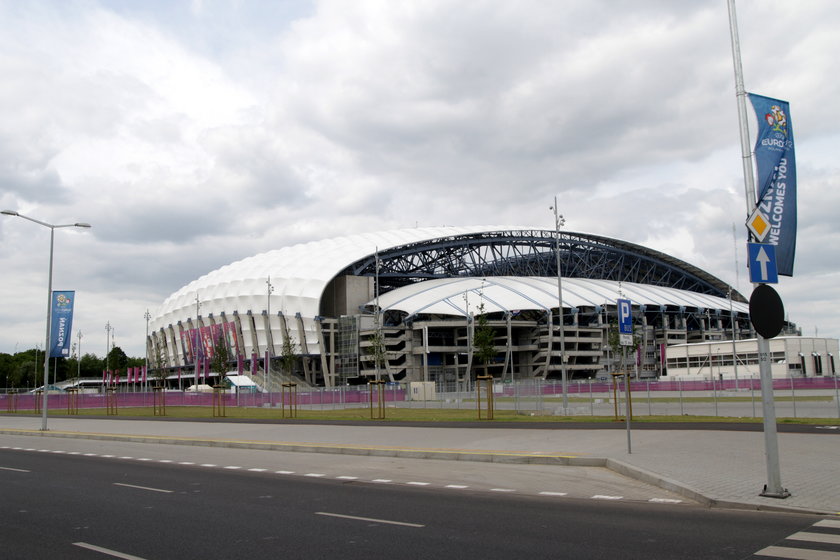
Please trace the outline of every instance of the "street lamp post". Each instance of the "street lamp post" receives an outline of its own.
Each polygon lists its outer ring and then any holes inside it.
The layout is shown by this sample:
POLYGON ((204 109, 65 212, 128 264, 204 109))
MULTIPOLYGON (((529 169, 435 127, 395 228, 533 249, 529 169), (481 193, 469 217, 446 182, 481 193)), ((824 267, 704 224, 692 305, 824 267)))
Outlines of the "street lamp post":
POLYGON ((560 235, 559 228, 566 223, 563 216, 558 213, 557 198, 555 195, 554 200, 554 204, 550 209, 554 211, 555 223, 555 245, 557 272, 558 290, 558 313, 560 333, 560 351, 563 403, 564 414, 568 414, 568 383, 566 363, 565 342, 562 287, 560 247, 560 235))
POLYGON ((45 339, 44 372, 44 384, 42 418, 42 431, 47 431, 48 408, 47 403, 48 399, 48 395, 50 344, 51 317, 52 299, 52 286, 54 243, 54 233, 55 229, 68 227, 91 228, 90 224, 86 223, 60 224, 50 224, 21 214, 15 211, 7 210, 2 210, 0 213, 11 216, 19 217, 46 227, 50 228, 50 247, 48 281, 46 332, 45 339))
POLYGON ((271 295, 274 291, 274 287, 270 279, 270 275, 268 275, 266 282, 267 289, 266 314, 267 321, 266 332, 266 347, 264 365, 264 388, 269 394, 269 400, 271 400, 271 393, 268 387, 269 378, 270 358, 273 351, 273 338, 271 335, 271 313, 270 309, 271 295))
POLYGON ((81 350, 81 340, 83 336, 80 329, 77 333, 78 342, 77 345, 78 360, 77 361, 77 380, 81 379, 80 378, 80 369, 81 355, 82 357, 81 350))
POLYGON ((143 382, 143 386, 142 388, 144 392, 148 390, 147 383, 148 368, 149 346, 149 333, 148 335, 149 321, 151 317, 148 308, 143 316, 146 320, 146 338, 145 345, 146 349, 143 382))

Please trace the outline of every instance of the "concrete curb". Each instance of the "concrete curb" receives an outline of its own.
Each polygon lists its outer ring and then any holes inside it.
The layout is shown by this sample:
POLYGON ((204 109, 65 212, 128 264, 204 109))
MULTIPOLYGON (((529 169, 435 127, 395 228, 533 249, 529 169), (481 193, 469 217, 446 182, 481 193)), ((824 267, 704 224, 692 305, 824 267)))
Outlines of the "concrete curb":
POLYGON ((599 457, 583 457, 571 455, 484 450, 408 448, 387 446, 370 446, 335 444, 233 440, 163 436, 115 434, 17 429, 0 429, 0 434, 140 443, 195 446, 305 453, 326 453, 365 456, 446 460, 494 463, 592 467, 601 467, 621 475, 674 493, 708 507, 713 507, 786 513, 804 513, 834 516, 834 512, 794 507, 731 501, 710 497, 687 485, 633 465, 615 459, 599 457))

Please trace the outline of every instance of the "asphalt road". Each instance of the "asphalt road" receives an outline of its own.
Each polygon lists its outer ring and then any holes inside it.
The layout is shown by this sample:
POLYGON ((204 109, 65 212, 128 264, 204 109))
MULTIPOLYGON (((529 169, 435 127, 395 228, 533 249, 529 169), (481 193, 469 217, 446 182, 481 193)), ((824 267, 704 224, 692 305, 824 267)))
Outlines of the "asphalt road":
MULTIPOLYGON (((91 451, 0 449, 0 537, 3 558, 43 558, 90 559, 111 557, 152 559, 229 558, 340 558, 344 559, 409 558, 567 558, 642 559, 744 558, 816 523, 818 516, 707 509, 688 503, 673 504, 638 500, 615 500, 496 491, 482 486, 388 483, 302 471, 297 473, 252 467, 154 458, 156 446, 134 447, 150 456, 107 456, 91 451)), ((335 468, 344 467, 345 457, 330 457, 335 468)))

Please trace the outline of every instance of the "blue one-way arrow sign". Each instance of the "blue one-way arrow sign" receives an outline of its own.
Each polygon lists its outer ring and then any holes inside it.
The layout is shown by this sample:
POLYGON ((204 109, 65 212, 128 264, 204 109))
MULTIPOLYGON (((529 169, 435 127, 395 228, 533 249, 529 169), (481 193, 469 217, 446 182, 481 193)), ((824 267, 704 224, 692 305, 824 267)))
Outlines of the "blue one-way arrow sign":
POLYGON ((775 245, 752 243, 748 243, 748 247, 750 278, 752 283, 758 283, 773 284, 778 283, 778 275, 777 271, 775 245))

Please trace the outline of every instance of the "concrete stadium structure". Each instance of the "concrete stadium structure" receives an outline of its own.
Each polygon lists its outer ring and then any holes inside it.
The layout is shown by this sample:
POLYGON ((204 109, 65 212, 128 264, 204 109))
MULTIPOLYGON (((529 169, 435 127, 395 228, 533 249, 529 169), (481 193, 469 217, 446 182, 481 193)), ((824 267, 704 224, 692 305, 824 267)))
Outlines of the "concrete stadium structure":
MULTIPOLYGON (((499 380, 560 378, 562 352, 570 380, 602 376, 619 365, 613 351, 609 325, 616 323, 616 298, 631 299, 638 349, 636 360, 643 378, 666 374, 665 348, 670 345, 717 340, 754 338, 744 297, 712 274, 670 256, 629 242, 588 234, 522 227, 439 227, 354 235, 292 246, 256 255, 217 269, 188 284, 167 298, 150 323, 149 354, 171 370, 195 368, 222 341, 237 367, 283 382, 291 379, 280 371, 282 358, 294 356, 291 376, 296 382, 329 387, 372 380, 462 382, 474 378, 478 369, 472 341, 480 314, 492 331, 496 355, 484 370, 499 380), (563 280, 558 288, 557 254, 563 280), (562 314, 558 314, 558 298, 562 288, 562 314)), ((795 334, 793 325, 786 325, 786 334, 795 334)))

